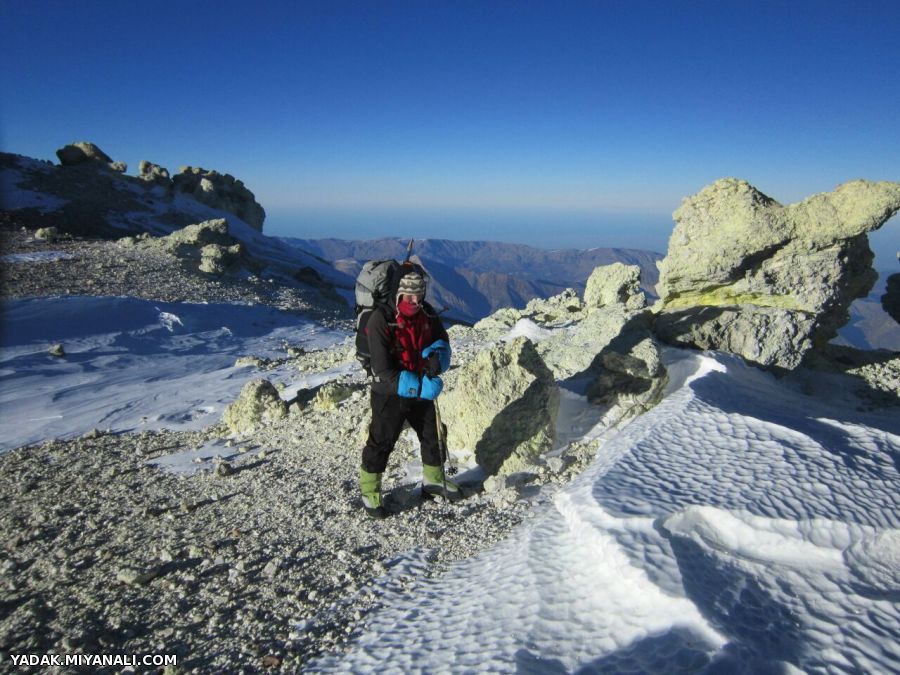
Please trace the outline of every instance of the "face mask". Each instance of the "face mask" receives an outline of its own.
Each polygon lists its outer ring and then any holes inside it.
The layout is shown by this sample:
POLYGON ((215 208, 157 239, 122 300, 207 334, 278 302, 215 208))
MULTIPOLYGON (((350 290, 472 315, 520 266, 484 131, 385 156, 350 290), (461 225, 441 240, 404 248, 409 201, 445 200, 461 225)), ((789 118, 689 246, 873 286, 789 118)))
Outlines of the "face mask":
POLYGON ((421 306, 419 305, 410 303, 402 299, 398 305, 398 310, 401 315, 408 317, 412 317, 420 310, 421 306))

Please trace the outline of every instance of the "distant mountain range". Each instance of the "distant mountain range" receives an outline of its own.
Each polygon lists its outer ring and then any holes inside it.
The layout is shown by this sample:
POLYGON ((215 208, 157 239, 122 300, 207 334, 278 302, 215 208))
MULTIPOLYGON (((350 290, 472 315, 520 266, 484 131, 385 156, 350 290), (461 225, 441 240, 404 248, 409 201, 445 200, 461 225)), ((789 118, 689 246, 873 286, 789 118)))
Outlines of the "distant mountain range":
MULTIPOLYGON (((583 291, 586 280, 597 266, 619 262, 640 267, 642 272, 642 287, 652 297, 659 277, 655 262, 663 257, 659 254, 643 250, 611 248, 545 250, 524 245, 485 241, 456 241, 436 239, 414 241, 413 252, 431 275, 429 299, 439 307, 449 307, 448 317, 459 321, 474 322, 504 307, 523 308, 532 298, 553 296, 568 287, 583 291)), ((283 238, 284 242, 331 263, 336 269, 354 279, 366 260, 392 258, 402 260, 405 256, 408 241, 392 238, 362 241, 356 240, 283 238)))

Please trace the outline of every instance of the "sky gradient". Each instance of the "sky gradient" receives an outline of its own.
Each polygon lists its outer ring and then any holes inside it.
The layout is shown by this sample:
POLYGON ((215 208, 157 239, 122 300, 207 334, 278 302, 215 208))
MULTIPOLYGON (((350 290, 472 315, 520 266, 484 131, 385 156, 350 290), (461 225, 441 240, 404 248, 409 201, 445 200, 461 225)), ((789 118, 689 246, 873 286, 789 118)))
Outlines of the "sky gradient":
MULTIPOLYGON (((0 0, 0 39, 4 45, 0 107, 0 144, 3 150, 56 161, 55 150, 67 143, 90 139, 134 173, 143 158, 175 170, 188 164, 230 173, 243 180, 267 211, 266 233, 310 238, 400 236, 514 241, 548 247, 628 246, 664 251, 679 201, 721 176, 742 177, 781 203, 790 203, 853 178, 900 181, 900 44, 893 29, 900 24, 899 2, 416 2, 69 2, 0 0)), ((886 251, 900 248, 896 218, 874 244, 886 251)))

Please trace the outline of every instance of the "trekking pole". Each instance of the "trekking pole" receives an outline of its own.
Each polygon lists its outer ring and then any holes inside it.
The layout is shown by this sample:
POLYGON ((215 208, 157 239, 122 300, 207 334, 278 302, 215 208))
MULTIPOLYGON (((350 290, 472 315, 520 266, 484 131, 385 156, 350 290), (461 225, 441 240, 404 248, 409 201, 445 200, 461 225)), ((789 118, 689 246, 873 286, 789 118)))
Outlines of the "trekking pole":
POLYGON ((448 452, 446 443, 446 439, 438 402, 435 397, 434 404, 437 436, 440 459, 441 459, 441 467, 442 485, 444 492, 445 500, 447 493, 446 474, 444 465, 448 458, 448 452))
POLYGON ((406 263, 410 260, 412 252, 414 239, 411 238, 408 243, 406 252, 406 256, 404 260, 404 263, 406 263))

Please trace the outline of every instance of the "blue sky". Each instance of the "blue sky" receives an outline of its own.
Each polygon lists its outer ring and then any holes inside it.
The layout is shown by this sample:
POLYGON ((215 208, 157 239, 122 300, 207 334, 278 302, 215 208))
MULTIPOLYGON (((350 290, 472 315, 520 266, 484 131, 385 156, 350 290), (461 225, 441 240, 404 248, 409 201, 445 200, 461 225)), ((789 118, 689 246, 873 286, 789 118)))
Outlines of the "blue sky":
MULTIPOLYGON (((307 237, 411 236, 516 241, 549 247, 629 246, 663 251, 672 226, 671 214, 682 199, 723 175, 742 177, 785 204, 854 178, 900 181, 900 46, 894 30, 900 23, 900 2, 463 2, 126 2, 0 1, 0 39, 4 45, 0 131, 3 150, 55 161, 55 149, 75 140, 91 140, 134 172, 142 158, 176 171, 182 165, 202 166, 241 177, 267 210, 266 233, 307 237)), ((900 249, 900 234, 883 233, 877 246, 900 249)))

